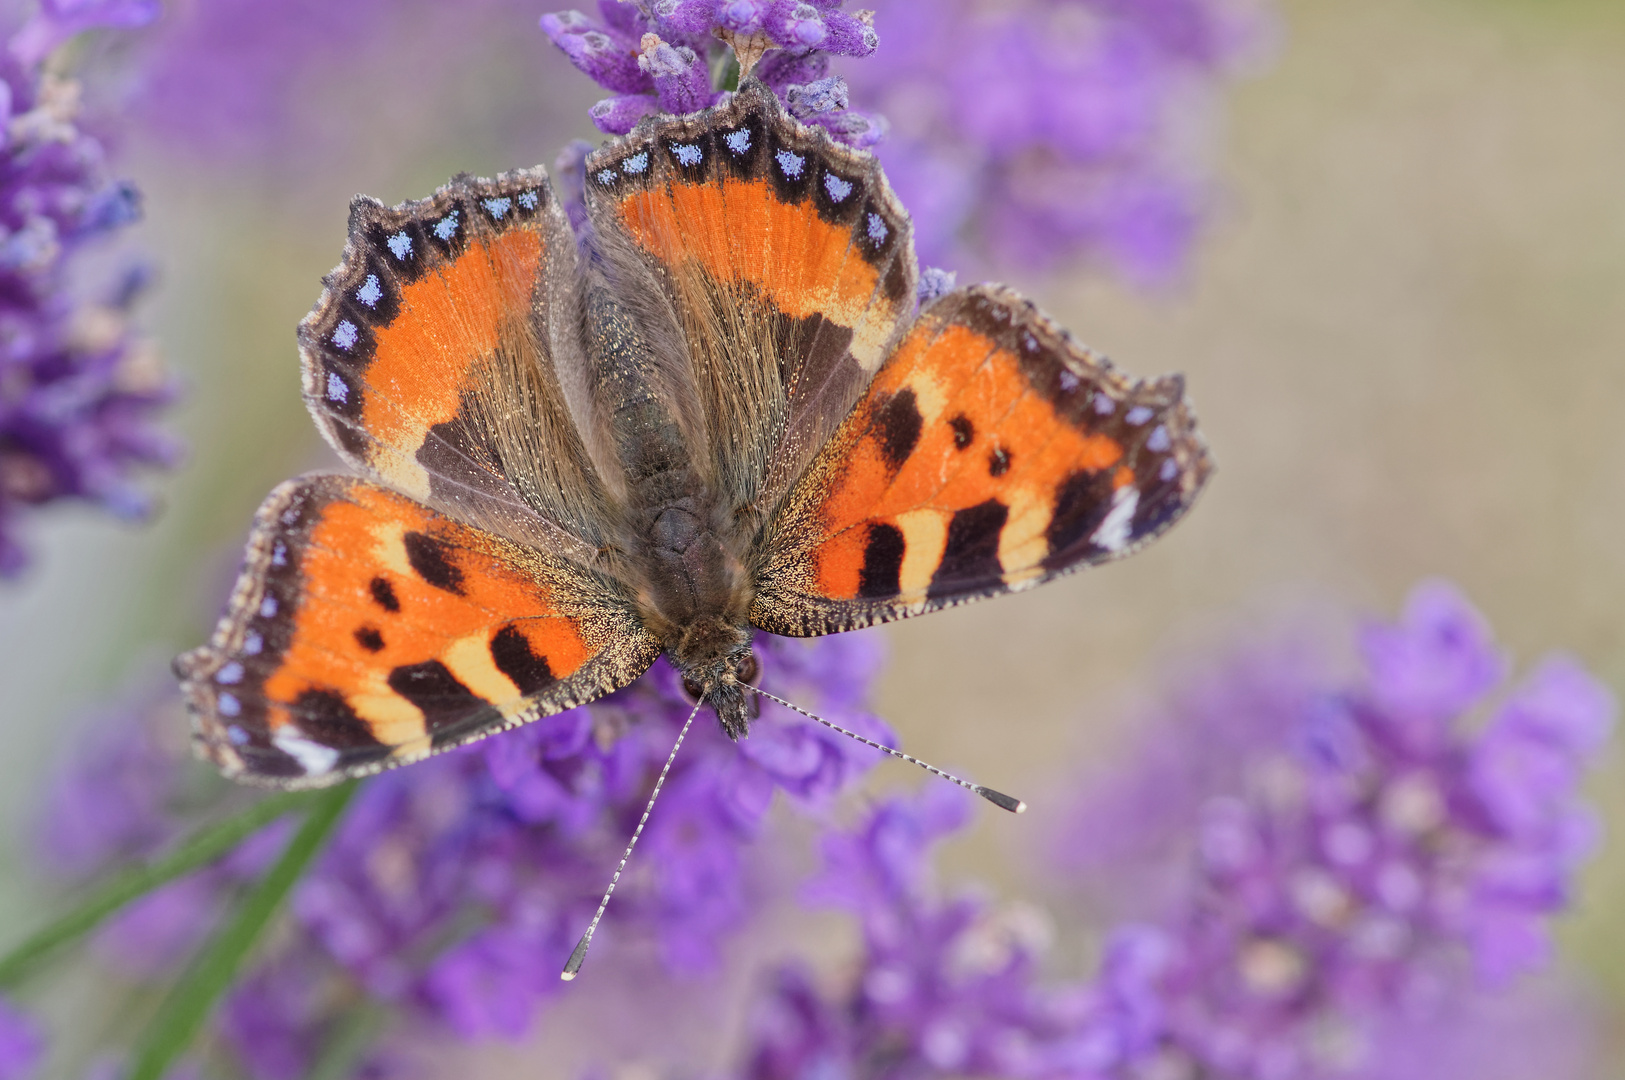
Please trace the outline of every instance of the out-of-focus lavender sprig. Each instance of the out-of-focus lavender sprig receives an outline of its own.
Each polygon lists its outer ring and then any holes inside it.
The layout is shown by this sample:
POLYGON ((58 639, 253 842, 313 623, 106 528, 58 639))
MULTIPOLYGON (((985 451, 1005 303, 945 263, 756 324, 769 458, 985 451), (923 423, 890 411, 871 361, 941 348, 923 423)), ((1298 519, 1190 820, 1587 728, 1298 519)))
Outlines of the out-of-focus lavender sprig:
POLYGON ((890 180, 915 220, 915 243, 922 261, 974 272, 1037 272, 1079 262, 1103 263, 1137 284, 1162 284, 1177 274, 1213 199, 1204 143, 1211 138, 1221 91, 1267 40, 1270 23, 1262 4, 1248 0, 1042 0, 1005 7, 968 0, 875 0, 877 23, 886 31, 882 63, 840 65, 855 101, 886 116, 891 130, 881 155, 890 180))
POLYGON ((576 67, 614 94, 592 107, 590 115, 597 128, 609 134, 626 134, 642 117, 660 112, 685 115, 716 103, 723 94, 713 73, 726 53, 725 39, 738 51, 767 50, 754 72, 804 120, 825 126, 837 140, 856 146, 870 146, 884 134, 883 122, 866 114, 848 111, 844 83, 827 75, 830 55, 864 57, 874 52, 879 42, 869 11, 844 12, 836 0, 599 0, 597 20, 574 9, 542 16, 542 30, 576 67))
POLYGON ((135 270, 102 294, 87 299, 76 278, 81 253, 120 232, 139 217, 139 194, 130 183, 110 178, 102 142, 78 127, 79 86, 50 70, 45 61, 55 48, 85 28, 138 26, 157 15, 153 0, 102 0, 83 4, 50 0, 11 34, 0 62, 0 120, 4 120, 4 140, 0 147, 0 575, 15 575, 28 559, 17 532, 28 508, 65 499, 88 500, 122 518, 140 518, 150 510, 150 499, 132 480, 135 466, 172 466, 180 455, 179 443, 152 426, 153 414, 176 396, 176 384, 162 372, 152 347, 132 336, 128 315, 146 276, 135 270))
MULTIPOLYGON (((690 706, 675 673, 664 663, 621 693, 366 782, 322 857, 293 894, 295 933, 227 998, 221 1029, 254 1077, 305 1076, 340 1010, 366 999, 435 1021, 460 1037, 518 1036, 527 1031, 541 1002, 559 989, 558 972, 588 921, 690 706)), ((719 946, 745 924, 764 883, 753 870, 748 847, 777 791, 804 810, 820 811, 879 757, 871 750, 767 702, 748 739, 734 745, 701 716, 677 761, 598 937, 592 964, 653 963, 679 976, 714 968, 719 946)), ((64 869, 80 870, 97 855, 144 850, 174 833, 178 770, 150 745, 150 730, 132 724, 130 746, 104 736, 65 778, 54 804, 81 803, 64 869), (96 783, 132 761, 129 784, 96 783)), ((286 835, 271 828, 216 866, 167 886, 126 909, 98 938, 98 954, 132 975, 151 976, 185 956, 214 922, 226 895, 264 870, 286 835)), ((862 706, 881 659, 877 637, 857 633, 808 643, 765 637, 759 646, 764 686, 830 714, 869 738, 890 741, 892 734, 862 706)))
POLYGON ((43 1057, 46 1044, 44 1034, 37 1022, 0 997, 0 1080, 24 1080, 32 1074, 43 1057))
MULTIPOLYGON (((1360 637, 1366 677, 1351 688, 1328 687, 1312 696, 1291 676, 1274 681, 1285 693, 1274 701, 1254 671, 1246 693, 1219 698, 1258 712, 1233 719, 1243 728, 1263 717, 1281 725, 1273 745, 1254 739, 1232 791, 1211 794, 1193 814, 1194 847, 1184 895, 1158 923, 1124 927, 1109 942, 1107 967, 1145 1016, 1144 1033, 1112 1066, 1119 1071, 1153 1060, 1188 1071, 1252 1077, 1345 1075, 1376 1054, 1375 1040, 1452 1000, 1496 989, 1550 961, 1549 921, 1567 905, 1575 869, 1591 848, 1597 828, 1577 789, 1582 769, 1605 737, 1615 708, 1609 693, 1569 658, 1549 658, 1496 702, 1481 726, 1474 719, 1500 690, 1506 666, 1484 621, 1450 585, 1434 582, 1417 587, 1399 624, 1369 626, 1360 637)), ((1191 755, 1225 755, 1224 742, 1205 737, 1188 744, 1191 755)), ((1109 823, 1096 819, 1079 835, 1100 835, 1109 823)))

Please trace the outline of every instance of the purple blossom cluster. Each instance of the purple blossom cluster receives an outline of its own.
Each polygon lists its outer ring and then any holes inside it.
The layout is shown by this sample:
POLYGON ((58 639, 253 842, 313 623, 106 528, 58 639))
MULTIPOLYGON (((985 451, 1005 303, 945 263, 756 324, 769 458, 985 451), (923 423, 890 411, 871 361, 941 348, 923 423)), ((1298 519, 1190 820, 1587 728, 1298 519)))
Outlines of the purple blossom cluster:
POLYGON ((44 1056, 45 1038, 37 1023, 0 997, 0 1080, 26 1080, 44 1056))
POLYGON ((729 46, 742 58, 760 59, 753 70, 802 120, 825 127, 836 139, 855 146, 870 146, 885 133, 880 120, 848 110, 845 82, 828 74, 830 56, 866 57, 880 44, 869 11, 843 12, 840 0, 601 0, 597 20, 573 10, 542 16, 541 29, 577 68, 615 95, 594 104, 589 115, 601 132, 627 134, 642 117, 656 113, 688 114, 718 103, 723 92, 714 75, 729 46))
POLYGON ((842 65, 854 99, 886 116, 891 131, 881 155, 890 180, 915 220, 915 243, 922 261, 966 270, 1035 273, 1077 262, 1101 262, 1136 284, 1164 284, 1178 272, 1213 199, 1203 144, 1216 117, 1220 92, 1262 48, 1270 24, 1261 5, 1239 0, 1043 0, 1005 7, 968 0, 876 0, 876 23, 885 31, 884 63, 842 65))
MULTIPOLYGON (((221 1030, 252 1077, 275 1080, 306 1075, 338 1015, 360 998, 390 1005, 468 1039, 524 1034, 544 1000, 560 990, 559 971, 588 922, 691 705, 674 671, 662 661, 644 679, 615 695, 365 782, 320 860, 295 890, 291 904, 297 931, 235 988, 224 1007, 221 1030)), ((874 751, 767 702, 748 739, 733 744, 704 716, 697 718, 596 940, 589 966, 629 963, 685 977, 714 968, 721 943, 747 923, 756 895, 770 886, 753 866, 749 848, 777 791, 802 810, 818 813, 879 757, 874 751)), ((181 773, 152 743, 156 727, 135 723, 124 743, 101 737, 60 783, 53 805, 80 807, 72 824, 53 825, 49 848, 65 838, 57 865, 78 871, 104 853, 144 851, 173 833, 181 773)), ((220 864, 171 884, 127 908, 98 938, 98 953, 120 969, 145 978, 187 956, 215 921, 224 895, 262 872, 287 836, 284 824, 260 834, 220 864)), ((893 735, 862 706, 881 659, 876 636, 857 633, 808 643, 768 637, 759 647, 763 684, 879 741, 893 735)))
POLYGON ((78 126, 79 88, 47 67, 46 60, 64 41, 91 27, 137 27, 157 15, 155 0, 44 1, 35 14, 11 33, 0 61, 0 272, 0 575, 16 575, 28 560, 17 530, 29 508, 70 498, 91 502, 124 519, 140 518, 150 510, 150 499, 132 480, 135 466, 171 466, 180 455, 177 443, 150 425, 154 413, 176 395, 175 383, 164 375, 150 346, 133 338, 128 316, 146 275, 135 270, 91 300, 84 297, 78 279, 85 252, 115 235, 139 217, 139 194, 129 182, 109 178, 104 144, 78 126))
MULTIPOLYGON (((1109 932, 1098 974, 1086 983, 1044 986, 1037 979, 1045 924, 1030 913, 1002 914, 977 896, 938 900, 926 880, 925 848, 964 817, 954 792, 927 790, 919 800, 886 803, 857 831, 828 840, 826 872, 809 894, 858 913, 866 947, 857 974, 836 994, 821 993, 804 969, 788 966, 771 977, 741 1071, 752 1080, 788 1080, 833 1075, 896 1078, 948 1073, 1024 1077, 1222 1076, 1266 1080, 1330 1077, 1481 1076, 1495 1031, 1534 1029, 1519 1018, 1552 1014, 1501 992, 1511 979, 1548 963, 1550 919, 1566 905, 1577 865, 1590 848, 1596 827, 1578 795, 1579 774, 1606 736, 1614 708, 1608 693, 1570 659, 1550 658, 1490 708, 1506 667, 1481 618, 1448 585, 1428 584, 1415 591, 1399 624, 1372 626, 1361 636, 1366 678, 1353 687, 1306 695, 1292 676, 1272 680, 1287 696, 1273 701, 1254 657, 1226 700, 1262 714, 1235 717, 1240 760, 1208 774, 1219 782, 1198 807, 1178 895, 1133 898, 1142 921, 1109 932)), ((1573 1015, 1550 1032, 1572 1042, 1516 1056, 1545 1076, 1584 1044, 1573 1015)), ((1187 758, 1226 757, 1225 743, 1189 738, 1187 758)), ((1161 754, 1143 780, 1159 785, 1170 773, 1161 754)), ((1101 836, 1100 821, 1086 821, 1080 836, 1101 836)))

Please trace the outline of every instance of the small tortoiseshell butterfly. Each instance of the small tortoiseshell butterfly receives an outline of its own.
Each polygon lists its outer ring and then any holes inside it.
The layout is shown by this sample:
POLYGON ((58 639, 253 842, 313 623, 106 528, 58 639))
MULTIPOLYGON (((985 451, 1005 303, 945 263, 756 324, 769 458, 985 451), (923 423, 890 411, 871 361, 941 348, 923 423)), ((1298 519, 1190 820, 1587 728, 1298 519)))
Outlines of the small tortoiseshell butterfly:
POLYGON ((849 630, 1021 589, 1131 552, 1168 528, 1190 505, 1212 468, 1177 376, 1142 382, 1123 377, 1012 291, 991 284, 956 290, 919 306, 910 221, 874 159, 786 116, 772 92, 750 79, 726 103, 690 117, 653 119, 587 158, 588 238, 579 246, 542 168, 453 182, 428 199, 390 209, 369 198, 353 202, 345 256, 300 332, 304 397, 323 435, 361 475, 310 475, 280 485, 259 510, 244 569, 211 643, 178 659, 201 750, 229 776, 288 788, 317 786, 399 765, 595 699, 636 679, 663 651, 734 739, 745 734, 753 711, 754 632, 807 636, 849 630))

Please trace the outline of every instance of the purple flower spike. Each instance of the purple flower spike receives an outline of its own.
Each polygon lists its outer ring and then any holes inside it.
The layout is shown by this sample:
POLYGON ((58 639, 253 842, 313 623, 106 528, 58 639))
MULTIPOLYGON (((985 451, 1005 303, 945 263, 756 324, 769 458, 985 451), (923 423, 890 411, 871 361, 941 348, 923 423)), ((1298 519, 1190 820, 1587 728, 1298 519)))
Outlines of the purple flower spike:
POLYGON ((797 0, 774 0, 767 14, 765 25, 770 38, 783 49, 810 49, 818 47, 829 34, 821 12, 811 4, 797 0))
POLYGON ((623 135, 631 131, 642 118, 659 111, 659 100, 651 95, 625 95, 617 97, 602 99, 590 108, 589 117, 598 129, 610 135, 623 135))
POLYGON ((716 7, 715 20, 716 24, 736 34, 754 34, 762 31, 768 10, 768 4, 763 0, 724 0, 716 7))
POLYGON ((716 102, 718 95, 711 92, 709 69, 694 51, 686 46, 673 46, 663 41, 656 34, 645 34, 641 42, 641 52, 637 61, 641 69, 653 78, 661 111, 678 115, 696 112, 716 102))
POLYGON ((638 64, 637 44, 612 29, 606 29, 576 10, 541 16, 540 28, 577 68, 601 85, 620 94, 637 94, 650 92, 653 88, 652 79, 638 64))
POLYGON ((45 1049, 45 1037, 39 1025, 0 997, 0 1080, 24 1080, 33 1075, 35 1068, 43 1057, 45 1049))
POLYGON ((1361 637, 1362 650, 1373 677, 1373 692, 1386 708, 1423 718, 1442 720, 1472 706, 1504 676, 1505 662, 1495 647, 1488 625, 1449 583, 1434 581, 1417 586, 1407 600, 1402 621, 1398 626, 1378 626, 1368 629, 1361 637))
POLYGON ((16 575, 28 560, 15 532, 27 509, 64 499, 88 500, 120 518, 137 520, 151 511, 150 500, 132 481, 139 466, 171 466, 180 458, 180 444, 149 427, 151 415, 176 396, 178 386, 163 373, 152 350, 132 338, 129 313, 148 275, 133 269, 98 296, 81 296, 75 285, 77 257, 138 219, 141 205, 135 187, 106 175, 104 146, 77 128, 78 86, 44 70, 44 57, 67 39, 89 27, 130 27, 151 19, 156 6, 128 0, 99 0, 81 3, 47 3, 7 41, 8 61, 0 66, 0 93, 7 111, 5 147, 0 152, 0 342, 0 523, 0 575, 16 575))

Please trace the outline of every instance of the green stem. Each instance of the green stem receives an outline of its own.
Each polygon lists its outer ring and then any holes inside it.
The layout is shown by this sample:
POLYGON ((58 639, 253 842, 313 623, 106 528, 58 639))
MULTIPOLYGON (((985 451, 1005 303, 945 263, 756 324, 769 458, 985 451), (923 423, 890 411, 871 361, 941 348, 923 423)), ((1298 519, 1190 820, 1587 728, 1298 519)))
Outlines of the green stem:
POLYGON ((31 935, 0 958, 0 989, 12 986, 28 973, 35 963, 60 946, 76 940, 126 904, 168 882, 221 857, 256 832, 278 818, 311 802, 310 792, 282 793, 261 799, 234 816, 198 831, 169 853, 149 863, 122 871, 97 887, 78 905, 31 935))
POLYGON ((247 892, 228 922, 210 940, 168 994, 144 1032, 127 1080, 159 1080, 174 1060, 188 1047, 274 914, 334 828, 358 785, 351 782, 321 792, 312 798, 308 816, 271 869, 247 892))

